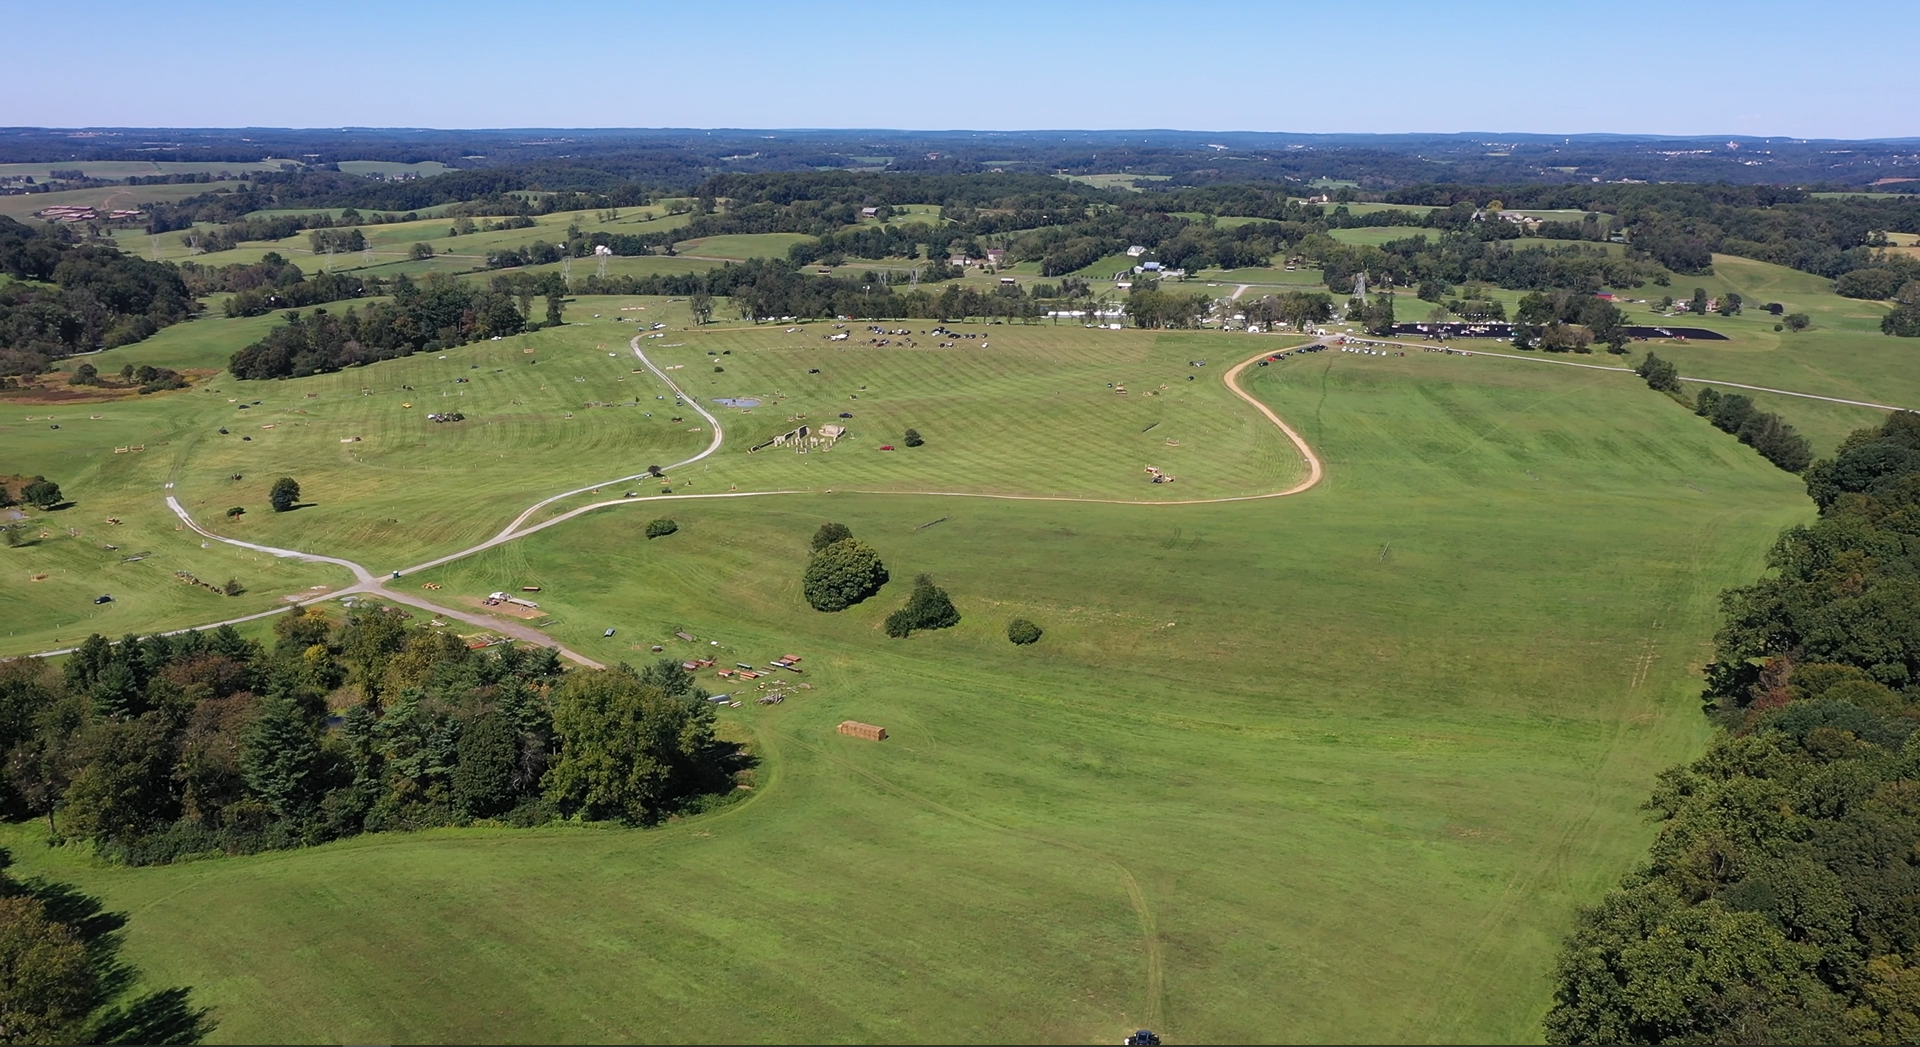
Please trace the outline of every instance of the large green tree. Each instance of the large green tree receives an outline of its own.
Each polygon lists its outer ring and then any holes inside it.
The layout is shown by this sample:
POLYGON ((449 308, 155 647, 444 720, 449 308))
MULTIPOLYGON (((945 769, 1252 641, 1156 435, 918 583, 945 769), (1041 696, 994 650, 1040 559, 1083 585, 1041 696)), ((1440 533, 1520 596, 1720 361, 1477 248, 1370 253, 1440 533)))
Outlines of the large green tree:
POLYGON ((876 551, 860 541, 849 538, 837 541, 815 552, 810 558, 803 573, 803 592, 810 605, 819 611, 841 611, 874 595, 889 580, 888 572, 876 551))
POLYGON ((653 822, 712 781, 714 740, 711 707, 704 703, 671 695, 624 668, 601 671, 576 671, 569 674, 553 695, 553 726, 560 750, 545 779, 545 796, 564 811, 592 819, 619 820, 633 825, 653 822))

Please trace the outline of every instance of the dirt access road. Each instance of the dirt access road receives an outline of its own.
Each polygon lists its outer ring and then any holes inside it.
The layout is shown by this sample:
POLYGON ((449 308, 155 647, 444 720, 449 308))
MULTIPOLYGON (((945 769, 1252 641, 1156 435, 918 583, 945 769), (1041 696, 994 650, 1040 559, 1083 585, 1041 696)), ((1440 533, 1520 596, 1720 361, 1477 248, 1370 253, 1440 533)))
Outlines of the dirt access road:
MULTIPOLYGON (((216 534, 197 523, 171 492, 165 496, 167 506, 186 526, 206 539, 276 556, 343 567, 355 575, 355 585, 293 602, 302 606, 357 595, 381 598, 424 610, 443 618, 462 621, 530 643, 552 647, 575 664, 604 669, 603 664, 571 650, 527 624, 443 606, 407 590, 391 587, 393 581, 490 549, 601 508, 635 503, 625 497, 588 504, 531 525, 527 522, 543 508, 565 498, 647 477, 649 473, 641 472, 559 493, 532 504, 497 534, 471 547, 390 573, 377 573, 352 560, 253 543, 216 534)), ((1264 350, 1229 369, 1222 377, 1228 389, 1278 428, 1300 453, 1308 471, 1305 479, 1284 490, 1249 496, 1165 501, 1146 501, 1035 495, 1004 495, 935 491, 901 492, 849 492, 1030 501, 1082 502, 1150 506, 1196 505, 1287 497, 1315 487, 1324 476, 1324 465, 1304 439, 1269 408, 1245 391, 1238 381, 1246 369, 1275 354, 1264 350)), ((678 397, 710 424, 713 435, 709 445, 697 454, 665 468, 671 470, 695 463, 717 452, 725 441, 722 423, 644 354, 639 335, 630 342, 632 353, 678 397)), ((814 493, 805 491, 766 491, 660 496, 644 500, 649 503, 670 500, 753 497, 814 493)), ((283 613, 277 609, 173 631, 168 635, 243 623, 283 613)), ((73 648, 42 652, 42 656, 69 653, 73 648)))

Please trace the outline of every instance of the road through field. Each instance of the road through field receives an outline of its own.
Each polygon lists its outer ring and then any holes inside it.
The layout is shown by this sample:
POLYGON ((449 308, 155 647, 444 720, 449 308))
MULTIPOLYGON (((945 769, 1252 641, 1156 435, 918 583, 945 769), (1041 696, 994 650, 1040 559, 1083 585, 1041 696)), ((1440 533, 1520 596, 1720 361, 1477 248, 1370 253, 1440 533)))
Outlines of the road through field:
MULTIPOLYGON (((566 491, 540 500, 521 512, 503 530, 476 545, 382 576, 351 560, 271 547, 221 536, 195 522, 172 494, 166 496, 167 505, 183 523, 205 538, 267 554, 344 567, 353 573, 357 581, 350 587, 292 601, 302 606, 356 594, 376 595, 554 649, 575 663, 598 668, 601 664, 567 648, 533 627, 441 606, 413 593, 388 588, 394 579, 465 558, 567 521, 585 513, 637 501, 625 497, 582 505, 534 524, 527 523, 538 511, 560 500, 651 476, 641 472, 566 491)), ((1255 495, 1160 501, 944 491, 847 491, 843 493, 1152 506, 1180 506, 1259 500, 1291 496, 1315 487, 1324 477, 1324 464, 1308 443, 1280 417, 1241 386, 1240 377, 1247 368, 1277 354, 1264 350, 1229 369, 1222 378, 1229 391, 1259 412, 1295 446, 1308 470, 1306 477, 1287 489, 1255 495)), ((705 450, 663 469, 673 470, 716 454, 725 440, 721 421, 681 388, 666 371, 646 356, 641 344, 646 335, 636 335, 629 344, 636 358, 711 426, 713 436, 705 450)), ((1683 380, 1891 411, 1906 408, 1736 383, 1683 376, 1683 380)), ((646 502, 726 498, 745 498, 816 493, 802 489, 651 496, 646 502)), ((1629 368, 1477 350, 1459 350, 1468 355, 1631 373, 1629 368)), ((173 632, 193 631, 260 619, 279 613, 278 609, 173 632)), ((1424 349, 1431 346, 1373 338, 1369 343, 1424 349)), ((1322 335, 1312 345, 1327 346, 1342 338, 1336 335, 1322 335)), ((42 654, 68 654, 70 647, 42 654)))
MULTIPOLYGON (((302 606, 353 595, 379 596, 556 650, 574 663, 603 669, 598 662, 569 649, 533 627, 442 606, 411 592, 388 588, 391 581, 488 550, 598 509, 634 502, 626 497, 582 506, 529 526, 526 522, 541 509, 561 499, 651 476, 645 471, 556 494, 531 505, 495 535, 475 545, 383 576, 351 560, 252 543, 219 535, 198 524, 171 493, 164 497, 169 508, 186 526, 207 539, 275 556, 344 567, 355 575, 355 585, 292 602, 302 606)), ((1153 502, 1037 495, 1004 495, 938 491, 888 492, 848 492, 1031 501, 1087 502, 1147 506, 1211 504, 1283 497, 1303 492, 1318 484, 1324 476, 1324 464, 1300 435, 1238 383, 1245 369, 1275 354, 1265 350, 1228 370, 1222 377, 1228 389, 1278 428, 1297 449, 1308 468, 1308 476, 1290 488, 1258 495, 1153 502)), ((721 422, 647 356, 640 345, 645 335, 638 335, 629 344, 635 356, 675 394, 710 424, 713 435, 708 446, 697 454, 665 468, 671 470, 700 461, 719 450, 725 437, 721 422)), ((664 495, 646 499, 648 503, 670 500, 752 497, 814 493, 806 491, 787 490, 686 495, 664 495)), ((242 623, 281 613, 278 609, 174 631, 188 632, 242 623)), ((40 653, 45 656, 69 653, 72 647, 40 653)))

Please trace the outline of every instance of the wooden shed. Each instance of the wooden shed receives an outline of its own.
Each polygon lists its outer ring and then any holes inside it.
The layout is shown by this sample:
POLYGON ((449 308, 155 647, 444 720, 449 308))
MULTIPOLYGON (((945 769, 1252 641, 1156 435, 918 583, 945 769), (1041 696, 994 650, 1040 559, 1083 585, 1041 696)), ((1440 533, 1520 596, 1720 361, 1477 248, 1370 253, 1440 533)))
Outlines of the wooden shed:
POLYGON ((841 734, 872 741, 882 741, 888 737, 887 732, 883 727, 849 720, 838 725, 837 731, 841 734))

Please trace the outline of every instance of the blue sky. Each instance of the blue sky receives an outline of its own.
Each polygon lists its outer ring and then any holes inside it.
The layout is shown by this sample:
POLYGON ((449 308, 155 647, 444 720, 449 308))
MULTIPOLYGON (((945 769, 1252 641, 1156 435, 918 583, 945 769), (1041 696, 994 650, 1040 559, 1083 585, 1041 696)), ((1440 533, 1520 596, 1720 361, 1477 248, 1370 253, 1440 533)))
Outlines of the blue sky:
POLYGON ((1395 0, 1199 4, 977 0, 961 3, 762 2, 674 3, 537 0, 260 2, 65 0, 60 3, 0 1, 0 37, 10 41, 0 73, 0 126, 212 126, 1116 128, 1325 132, 1484 131, 1787 135, 1807 137, 1920 137, 1920 76, 1914 66, 1920 4, 1875 0, 1829 9, 1781 3, 1414 3, 1395 0))

